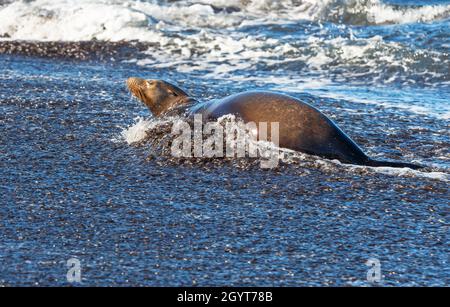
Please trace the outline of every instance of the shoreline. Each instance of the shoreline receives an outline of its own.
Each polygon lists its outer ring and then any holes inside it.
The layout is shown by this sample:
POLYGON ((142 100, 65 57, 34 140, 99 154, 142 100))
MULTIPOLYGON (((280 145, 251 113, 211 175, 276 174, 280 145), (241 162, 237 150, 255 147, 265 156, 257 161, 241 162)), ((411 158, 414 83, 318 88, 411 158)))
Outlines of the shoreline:
POLYGON ((32 57, 51 58, 59 58, 86 61, 84 60, 91 60, 108 61, 118 59, 124 59, 129 58, 132 54, 135 58, 141 52, 146 50, 155 44, 148 43, 144 43, 137 41, 121 41, 115 42, 94 40, 88 41, 48 41, 44 42, 40 41, 20 40, 5 40, 0 42, 0 54, 5 55, 19 55, 32 57))

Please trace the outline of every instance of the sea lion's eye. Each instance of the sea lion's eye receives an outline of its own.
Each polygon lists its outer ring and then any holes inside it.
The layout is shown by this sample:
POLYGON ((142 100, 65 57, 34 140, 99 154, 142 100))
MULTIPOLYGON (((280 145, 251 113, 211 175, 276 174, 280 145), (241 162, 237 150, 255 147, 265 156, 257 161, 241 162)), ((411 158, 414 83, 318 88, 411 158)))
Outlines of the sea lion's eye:
POLYGON ((169 90, 169 94, 173 96, 178 96, 178 94, 174 92, 169 90))

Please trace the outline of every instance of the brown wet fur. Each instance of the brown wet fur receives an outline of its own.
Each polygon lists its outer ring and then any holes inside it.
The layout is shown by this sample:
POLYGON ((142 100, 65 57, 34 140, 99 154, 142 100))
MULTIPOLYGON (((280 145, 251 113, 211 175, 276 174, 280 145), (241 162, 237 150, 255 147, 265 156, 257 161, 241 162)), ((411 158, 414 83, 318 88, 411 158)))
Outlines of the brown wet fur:
POLYGON ((369 159, 358 146, 335 124, 316 108, 293 97, 273 92, 262 92, 250 91, 226 97, 219 102, 211 105, 203 110, 203 114, 207 119, 218 118, 227 114, 234 114, 242 118, 245 122, 268 123, 267 130, 270 131, 270 123, 279 122, 279 146, 285 148, 338 160, 349 163, 363 164, 369 159))
POLYGON ((131 93, 145 104, 155 116, 159 116, 163 115, 174 108, 189 102, 189 96, 182 90, 174 85, 162 80, 147 80, 130 76, 127 81, 127 85, 131 93))

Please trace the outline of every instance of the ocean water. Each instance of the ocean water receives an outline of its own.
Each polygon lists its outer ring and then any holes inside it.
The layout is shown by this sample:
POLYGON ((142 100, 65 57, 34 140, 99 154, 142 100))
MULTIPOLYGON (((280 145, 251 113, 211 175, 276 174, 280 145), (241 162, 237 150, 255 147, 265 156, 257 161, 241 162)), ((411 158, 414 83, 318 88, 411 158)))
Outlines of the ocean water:
POLYGON ((0 1, 0 286, 34 285, 199 286, 448 286, 450 275, 448 262, 450 151, 450 0, 364 0, 189 0, 183 1, 37 0, 33 1, 0 1), (319 108, 356 141, 371 157, 424 164, 423 171, 355 166, 288 151, 276 169, 261 169, 258 159, 176 159, 167 154, 169 130, 175 119, 157 119, 125 89, 125 80, 131 76, 167 80, 177 84, 202 102, 250 89, 278 91, 297 97, 319 108), (80 260, 82 283, 70 283, 66 277, 69 258, 80 260), (368 258, 380 260, 382 279, 378 284, 367 281, 368 258))

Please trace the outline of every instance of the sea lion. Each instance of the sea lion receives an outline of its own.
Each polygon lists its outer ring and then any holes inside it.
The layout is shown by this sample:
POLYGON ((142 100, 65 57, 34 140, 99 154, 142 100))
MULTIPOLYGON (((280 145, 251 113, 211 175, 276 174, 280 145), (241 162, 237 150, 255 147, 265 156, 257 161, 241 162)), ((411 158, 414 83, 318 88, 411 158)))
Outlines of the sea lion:
POLYGON ((127 85, 132 94, 143 102, 155 116, 159 117, 170 114, 202 114, 205 119, 213 120, 230 113, 239 117, 245 122, 279 122, 279 146, 282 147, 330 159, 336 159, 344 163, 372 166, 407 167, 413 169, 419 169, 423 166, 409 163, 389 161, 380 161, 369 158, 355 142, 348 136, 329 118, 313 106, 293 97, 279 93, 264 91, 251 91, 239 93, 219 100, 203 103, 199 103, 178 87, 163 80, 148 80, 132 77, 127 80, 127 85))

